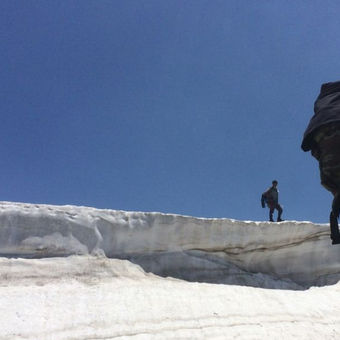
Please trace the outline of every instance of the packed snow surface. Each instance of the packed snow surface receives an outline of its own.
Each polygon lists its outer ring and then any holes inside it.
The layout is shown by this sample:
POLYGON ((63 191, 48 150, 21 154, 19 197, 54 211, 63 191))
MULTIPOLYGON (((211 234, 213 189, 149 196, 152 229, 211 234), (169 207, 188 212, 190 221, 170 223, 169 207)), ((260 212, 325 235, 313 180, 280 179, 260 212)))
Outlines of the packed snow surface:
POLYGON ((340 245, 331 245, 328 225, 290 221, 278 223, 239 221, 228 219, 208 219, 168 214, 106 210, 83 207, 38 205, 6 202, 0 202, 0 339, 245 339, 293 339, 339 339, 340 332, 340 245))

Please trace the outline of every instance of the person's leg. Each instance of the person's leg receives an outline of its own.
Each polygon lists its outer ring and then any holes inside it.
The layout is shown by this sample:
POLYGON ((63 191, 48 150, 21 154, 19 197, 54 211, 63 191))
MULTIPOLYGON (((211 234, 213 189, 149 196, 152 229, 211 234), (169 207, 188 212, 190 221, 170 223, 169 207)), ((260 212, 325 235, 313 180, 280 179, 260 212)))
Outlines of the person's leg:
POLYGON ((334 199, 332 205, 332 210, 336 217, 337 218, 339 218, 340 212, 340 194, 338 193, 336 193, 334 197, 334 199))
POLYGON ((273 215, 275 207, 273 206, 269 206, 269 220, 270 222, 274 222, 273 217, 273 215))
POLYGON ((281 217, 283 210, 281 206, 279 205, 281 204, 277 204, 276 207, 276 208, 278 212, 278 216, 277 220, 278 222, 282 221, 281 217))
POLYGON ((330 223, 331 235, 332 243, 335 244, 340 244, 340 235, 338 223, 338 220, 340 212, 340 197, 338 192, 334 197, 334 199, 332 205, 332 210, 330 216, 330 223))

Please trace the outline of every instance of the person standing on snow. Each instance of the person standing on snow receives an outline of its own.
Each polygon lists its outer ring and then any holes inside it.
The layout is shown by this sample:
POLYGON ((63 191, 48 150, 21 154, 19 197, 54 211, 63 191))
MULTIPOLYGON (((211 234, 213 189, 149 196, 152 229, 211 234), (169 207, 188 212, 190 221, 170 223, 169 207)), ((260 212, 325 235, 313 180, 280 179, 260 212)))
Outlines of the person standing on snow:
POLYGON ((274 222, 273 217, 274 210, 276 209, 278 212, 277 222, 279 222, 283 221, 281 217, 283 210, 282 208, 278 202, 278 192, 277 187, 278 183, 277 179, 272 181, 272 186, 266 191, 262 194, 261 199, 261 204, 263 208, 265 208, 265 204, 266 202, 269 209, 269 221, 274 222))
POLYGON ((330 228, 332 244, 340 244, 340 236, 338 224, 338 220, 340 211, 340 81, 322 84, 320 93, 314 104, 314 113, 304 134, 301 147, 304 152, 311 151, 312 156, 318 160, 322 186, 333 194, 333 198, 332 209, 330 215, 330 228))

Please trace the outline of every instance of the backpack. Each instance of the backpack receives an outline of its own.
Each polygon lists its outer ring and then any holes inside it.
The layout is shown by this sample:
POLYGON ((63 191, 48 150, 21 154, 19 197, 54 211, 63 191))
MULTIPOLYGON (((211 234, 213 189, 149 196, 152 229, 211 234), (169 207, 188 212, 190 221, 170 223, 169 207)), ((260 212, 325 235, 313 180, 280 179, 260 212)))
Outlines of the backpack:
POLYGON ((266 195, 265 197, 265 193, 263 193, 261 197, 261 204, 264 209, 265 205, 268 201, 266 195))

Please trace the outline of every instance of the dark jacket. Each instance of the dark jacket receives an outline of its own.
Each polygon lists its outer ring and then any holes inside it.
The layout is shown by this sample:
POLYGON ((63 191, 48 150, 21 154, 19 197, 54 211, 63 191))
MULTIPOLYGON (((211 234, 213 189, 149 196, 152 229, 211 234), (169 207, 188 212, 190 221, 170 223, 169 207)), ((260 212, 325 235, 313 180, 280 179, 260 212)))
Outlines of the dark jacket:
POLYGON ((264 208, 264 203, 267 203, 269 207, 270 206, 277 204, 278 204, 278 191, 276 187, 272 186, 266 191, 262 194, 261 199, 261 203, 264 208))
POLYGON ((311 119, 307 128, 304 135, 301 147, 304 151, 308 151, 312 149, 313 145, 313 134, 319 127, 333 122, 340 121, 340 81, 322 84, 321 88, 320 93, 316 100, 314 104, 314 115, 311 119))

